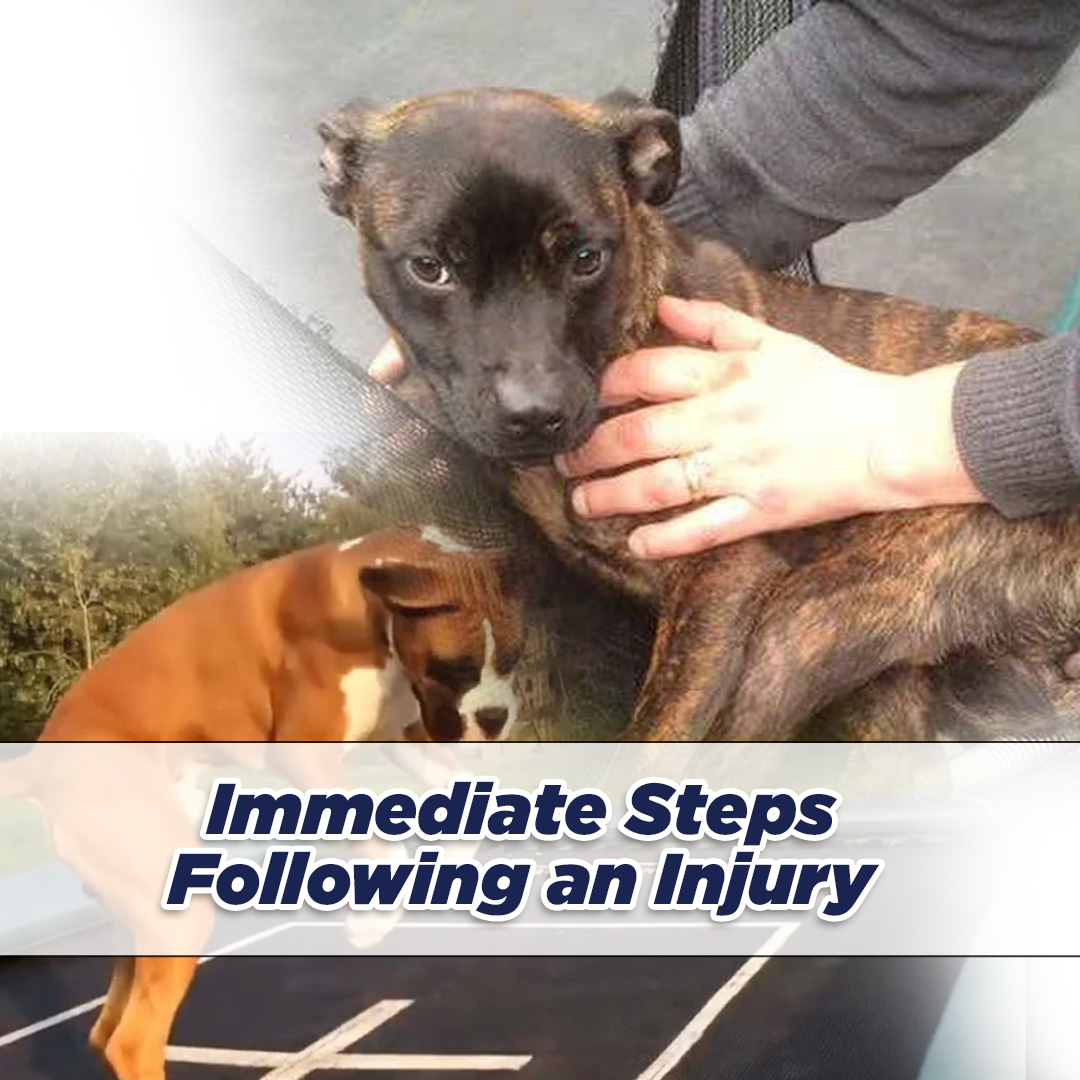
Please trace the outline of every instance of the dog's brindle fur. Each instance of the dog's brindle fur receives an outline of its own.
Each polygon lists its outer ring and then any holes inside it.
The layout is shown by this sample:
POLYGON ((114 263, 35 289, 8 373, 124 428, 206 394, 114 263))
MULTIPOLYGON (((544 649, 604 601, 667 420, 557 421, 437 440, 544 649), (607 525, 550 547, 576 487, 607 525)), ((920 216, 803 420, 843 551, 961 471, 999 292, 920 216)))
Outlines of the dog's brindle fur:
POLYGON ((675 119, 621 92, 587 105, 527 91, 478 90, 415 99, 386 112, 357 101, 322 122, 324 190, 332 209, 354 222, 369 294, 442 411, 465 442, 503 463, 512 495, 568 560, 648 603, 659 619, 649 673, 626 738, 772 739, 840 729, 857 738, 929 737, 948 715, 983 730, 998 713, 1078 715, 1080 699, 1059 665, 1080 643, 1080 510, 1009 523, 986 505, 893 513, 751 540, 689 558, 644 563, 628 556, 626 534, 640 519, 581 520, 569 511, 564 484, 551 466, 530 464, 582 442, 597 421, 596 385, 604 365, 624 350, 665 341, 653 318, 661 294, 719 300, 868 368, 902 374, 1037 339, 1038 334, 980 314, 944 310, 866 292, 813 286, 754 270, 730 249, 674 230, 655 207, 672 193, 679 169, 679 134, 675 119), (506 423, 507 402, 523 401, 558 417, 556 425, 522 435, 506 423), (600 273, 578 280, 567 266, 582 244, 606 251, 600 273), (450 270, 449 287, 418 282, 406 263, 421 254, 450 270))

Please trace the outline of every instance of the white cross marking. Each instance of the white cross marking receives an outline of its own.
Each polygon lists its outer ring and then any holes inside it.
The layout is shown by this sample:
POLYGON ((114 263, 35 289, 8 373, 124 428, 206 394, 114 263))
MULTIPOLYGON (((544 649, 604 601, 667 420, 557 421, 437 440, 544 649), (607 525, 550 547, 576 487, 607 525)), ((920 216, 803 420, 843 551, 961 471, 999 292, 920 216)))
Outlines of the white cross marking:
POLYGON ((485 1055, 390 1054, 340 1053, 407 1008, 412 1000, 385 1000, 369 1008, 297 1053, 174 1046, 167 1048, 166 1059, 172 1062, 254 1068, 271 1068, 261 1080, 300 1080, 319 1070, 386 1071, 518 1071, 532 1060, 531 1056, 485 1055))
POLYGON ((707 1002, 657 1058, 638 1076, 637 1080, 664 1080, 702 1038, 710 1026, 733 999, 755 976, 798 928, 798 923, 793 921, 786 923, 773 923, 777 928, 757 953, 748 959, 707 1002))

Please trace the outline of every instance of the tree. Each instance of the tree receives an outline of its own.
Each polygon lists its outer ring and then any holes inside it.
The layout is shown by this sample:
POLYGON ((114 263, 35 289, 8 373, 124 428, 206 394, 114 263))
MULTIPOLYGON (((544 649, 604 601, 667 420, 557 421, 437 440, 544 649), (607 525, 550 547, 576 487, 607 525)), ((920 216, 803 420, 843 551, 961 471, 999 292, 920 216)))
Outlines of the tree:
POLYGON ((24 740, 34 738, 53 706, 72 681, 135 627, 187 592, 238 569, 326 538, 327 532, 317 492, 277 473, 249 445, 235 450, 222 443, 177 464, 162 443, 131 434, 0 435, 0 738, 24 740))

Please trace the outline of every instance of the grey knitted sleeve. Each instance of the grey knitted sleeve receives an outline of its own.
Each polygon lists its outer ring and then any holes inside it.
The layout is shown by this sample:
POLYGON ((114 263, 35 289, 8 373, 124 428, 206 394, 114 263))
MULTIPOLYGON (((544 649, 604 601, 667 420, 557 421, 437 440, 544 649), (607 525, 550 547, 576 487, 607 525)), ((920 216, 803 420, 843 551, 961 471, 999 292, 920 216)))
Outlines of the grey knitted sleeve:
MULTIPOLYGON (((704 92, 693 115, 683 120, 684 174, 667 211, 673 220, 731 244, 759 267, 781 267, 846 222, 876 218, 931 184, 1010 125, 1056 73, 1080 41, 1080 0, 988 0, 963 4, 950 0, 835 0, 817 3, 807 14, 766 42, 728 82, 704 92)), ((964 367, 954 398, 954 426, 964 466, 989 502, 1009 517, 1025 516, 1080 500, 1080 343, 1074 334, 1030 346, 976 357, 964 367)))
POLYGON ((682 121, 685 149, 683 178, 668 211, 673 220, 726 240, 758 265, 775 268, 792 261, 813 242, 848 222, 878 217, 932 183, 1011 124, 1063 64, 1080 40, 1080 3, 1075 0, 986 0, 963 4, 950 0, 836 0, 817 3, 808 13, 772 37, 723 85, 705 90, 694 113, 682 121))
POLYGON ((1021 517, 1062 507, 1080 500, 1080 331, 1019 348, 981 354, 963 365, 953 398, 953 423, 961 458, 970 477, 991 503, 1007 517, 1021 517))

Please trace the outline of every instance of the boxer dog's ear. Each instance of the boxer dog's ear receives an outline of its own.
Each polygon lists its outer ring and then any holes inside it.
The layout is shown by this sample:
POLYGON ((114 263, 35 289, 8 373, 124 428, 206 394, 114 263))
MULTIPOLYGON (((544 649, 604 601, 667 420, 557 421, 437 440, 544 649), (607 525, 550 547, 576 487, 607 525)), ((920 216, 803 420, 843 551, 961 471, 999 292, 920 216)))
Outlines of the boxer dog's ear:
POLYGON ((361 586, 378 597, 391 610, 411 615, 429 614, 459 610, 460 605, 450 594, 445 573, 432 566, 405 561, 386 559, 377 564, 362 567, 358 573, 361 586))
POLYGON ((381 113, 380 107, 365 99, 356 99, 323 119, 317 126, 317 131, 324 143, 320 164, 323 175, 320 186, 331 211, 347 218, 351 217, 351 203, 355 185, 358 181, 366 150, 370 146, 375 118, 381 113))
POLYGON ((616 90, 593 102, 601 127, 615 138, 619 150, 623 171, 632 192, 640 199, 657 206, 667 201, 675 191, 680 171, 681 159, 681 139, 679 125, 675 116, 652 105, 626 90, 616 90))

